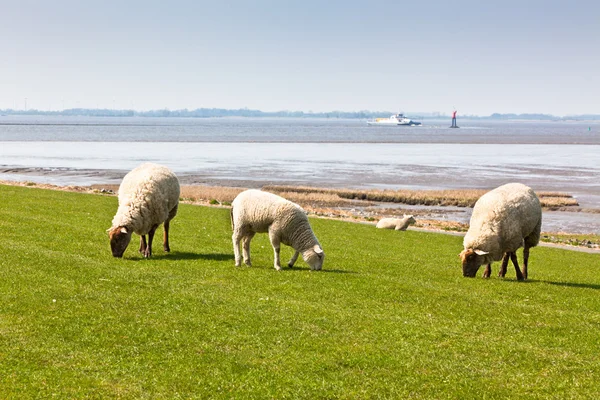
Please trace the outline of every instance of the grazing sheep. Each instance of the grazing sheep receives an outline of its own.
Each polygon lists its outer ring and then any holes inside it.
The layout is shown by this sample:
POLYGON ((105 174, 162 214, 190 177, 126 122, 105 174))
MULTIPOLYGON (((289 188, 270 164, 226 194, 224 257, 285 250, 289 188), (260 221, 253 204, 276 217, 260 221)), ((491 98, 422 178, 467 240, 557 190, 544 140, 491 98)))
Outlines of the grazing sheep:
POLYGON ((168 236, 170 222, 177 213, 179 201, 180 187, 178 179, 174 173, 166 167, 150 163, 145 163, 130 171, 123 179, 118 191, 119 208, 112 222, 112 227, 108 229, 113 257, 122 257, 130 241, 133 232, 141 236, 139 252, 147 258, 151 256, 153 238, 156 230, 160 224, 164 223, 164 238, 163 243, 164 251, 170 251, 168 236), (146 243, 146 233, 149 237, 146 243))
POLYGON ((241 258, 239 248, 242 241, 244 263, 251 267, 250 252, 250 242, 255 234, 268 232, 270 241, 274 250, 274 266, 276 270, 281 270, 280 257, 280 242, 290 246, 296 251, 287 266, 292 267, 301 252, 304 261, 314 270, 321 270, 324 258, 324 253, 310 226, 306 213, 300 206, 281 197, 270 193, 251 189, 240 193, 232 202, 231 219, 233 233, 232 237, 236 266, 241 266, 241 258))
POLYGON ((527 279, 527 272, 529 253, 529 249, 539 243, 542 220, 542 211, 540 201, 532 189, 520 183, 511 183, 499 187, 483 195, 475 204, 470 222, 470 227, 463 241, 464 249, 460 254, 464 276, 474 277, 481 265, 487 264, 483 277, 488 278, 491 273, 491 263, 502 259, 502 263, 499 276, 504 277, 506 273, 509 257, 514 265, 518 280, 527 279), (524 265, 522 273, 519 267, 515 250, 523 246, 524 265))
POLYGON ((415 218, 411 215, 404 215, 404 218, 383 218, 377 223, 376 228, 387 229, 392 229, 396 230, 405 231, 408 227, 416 222, 415 218))

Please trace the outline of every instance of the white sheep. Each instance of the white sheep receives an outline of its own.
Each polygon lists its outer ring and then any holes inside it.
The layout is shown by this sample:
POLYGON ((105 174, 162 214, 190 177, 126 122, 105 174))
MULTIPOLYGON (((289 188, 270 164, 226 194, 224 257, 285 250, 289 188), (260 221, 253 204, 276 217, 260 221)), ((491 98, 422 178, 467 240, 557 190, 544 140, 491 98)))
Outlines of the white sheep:
POLYGON ((491 263, 502 259, 502 263, 499 276, 505 277, 509 256, 514 265, 518 280, 527 279, 528 274, 527 270, 529 254, 529 249, 539 243, 542 220, 542 211, 540 201, 532 189, 520 183, 511 183, 499 187, 483 195, 475 204, 470 222, 469 230, 463 240, 464 250, 460 254, 464 276, 474 277, 481 265, 487 264, 483 277, 488 278, 491 273, 491 263), (519 267, 515 250, 523 246, 524 265, 522 273, 519 267))
POLYGON ((164 234, 163 245, 164 251, 170 251, 168 235, 170 222, 177 214, 180 192, 180 187, 178 179, 174 173, 166 167, 151 163, 145 163, 130 171, 123 179, 118 192, 118 198, 119 206, 112 222, 112 227, 108 230, 113 257, 122 257, 130 241, 133 232, 141 236, 139 252, 146 257, 150 257, 152 253, 152 243, 155 232, 159 225, 164 223, 164 234), (149 237, 146 243, 146 233, 149 237))
POLYGON ((404 218, 383 218, 377 223, 376 228, 385 229, 392 229, 401 231, 405 231, 408 227, 410 225, 414 224, 416 221, 413 215, 404 215, 404 218))
POLYGON ((321 270, 324 259, 324 253, 310 226, 306 212, 298 205, 274 194, 257 190, 252 189, 241 192, 232 202, 231 219, 233 233, 232 237, 236 266, 241 266, 240 245, 242 241, 244 263, 251 267, 250 252, 250 242, 255 234, 268 232, 270 241, 274 251, 274 266, 276 270, 281 270, 280 257, 280 243, 290 246, 296 251, 287 266, 292 267, 301 252, 304 261, 314 270, 321 270))

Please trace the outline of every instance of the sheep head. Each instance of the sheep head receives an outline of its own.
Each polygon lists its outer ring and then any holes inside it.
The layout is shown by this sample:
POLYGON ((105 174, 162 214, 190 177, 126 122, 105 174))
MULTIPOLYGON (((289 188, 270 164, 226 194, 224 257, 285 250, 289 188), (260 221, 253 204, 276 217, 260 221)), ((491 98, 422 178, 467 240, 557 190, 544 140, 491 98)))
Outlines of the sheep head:
POLYGON ((305 262, 310 266, 311 270, 321 270, 325 256, 322 248, 318 244, 302 252, 302 256, 305 262))
POLYGON ((466 249, 459 254, 462 261, 463 277, 475 277, 480 266, 487 262, 487 257, 486 257, 489 253, 481 250, 475 249, 466 249))
POLYGON ((128 227, 118 226, 120 227, 113 227, 108 230, 110 242, 112 253, 114 257, 122 257, 131 239, 132 233, 131 229, 126 228, 128 227))
POLYGON ((414 225, 416 222, 416 220, 413 215, 406 215, 405 213, 404 218, 406 219, 407 223, 407 225, 414 225))

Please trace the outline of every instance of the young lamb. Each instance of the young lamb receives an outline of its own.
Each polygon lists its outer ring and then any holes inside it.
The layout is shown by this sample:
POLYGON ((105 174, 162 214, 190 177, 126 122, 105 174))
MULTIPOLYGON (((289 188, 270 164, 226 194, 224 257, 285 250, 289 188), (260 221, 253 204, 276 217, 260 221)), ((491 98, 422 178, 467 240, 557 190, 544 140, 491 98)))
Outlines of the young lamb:
POLYGON ((236 266, 241 266, 240 245, 242 241, 244 263, 251 267, 250 252, 250 242, 255 234, 268 232, 270 241, 274 251, 274 266, 276 270, 281 270, 280 257, 280 243, 290 246, 296 251, 287 266, 292 267, 301 252, 304 261, 314 270, 321 270, 325 255, 309 224, 306 213, 300 206, 281 197, 270 193, 251 189, 241 193, 232 201, 231 220, 233 233, 232 237, 236 266))
POLYGON ((122 257, 130 241, 133 231, 140 236, 140 245, 139 252, 147 258, 151 256, 153 238, 156 230, 160 224, 164 223, 164 236, 163 243, 164 251, 170 251, 168 235, 170 222, 177 213, 179 201, 180 187, 178 179, 174 173, 166 167, 150 163, 145 163, 130 171, 124 178, 119 188, 118 195, 119 206, 112 222, 112 227, 108 230, 113 257, 122 257), (148 234, 148 242, 145 241, 148 234))
POLYGON ((483 195, 476 203, 474 207, 469 229, 463 241, 464 251, 459 254, 462 261, 463 275, 467 277, 474 277, 481 265, 487 264, 483 277, 488 278, 491 274, 491 263, 502 259, 502 263, 499 276, 505 277, 509 257, 515 267, 517 280, 527 279, 529 249, 539 243, 542 220, 542 211, 540 201, 532 189, 520 183, 511 183, 499 187, 483 195), (519 267, 515 250, 523 246, 524 263, 523 272, 519 267))
POLYGON ((405 231, 408 227, 416 222, 415 218, 411 215, 404 215, 404 218, 383 218, 377 223, 376 228, 387 229, 392 229, 396 230, 405 231))

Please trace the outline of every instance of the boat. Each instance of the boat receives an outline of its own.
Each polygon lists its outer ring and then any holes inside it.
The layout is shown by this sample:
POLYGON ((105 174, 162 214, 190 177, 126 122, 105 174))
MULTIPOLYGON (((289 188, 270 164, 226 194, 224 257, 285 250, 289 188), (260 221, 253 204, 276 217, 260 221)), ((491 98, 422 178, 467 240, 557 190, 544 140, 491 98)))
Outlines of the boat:
POLYGON ((420 122, 414 121, 400 113, 392 115, 388 118, 377 118, 367 121, 367 125, 374 125, 395 126, 418 126, 422 124, 420 122))

